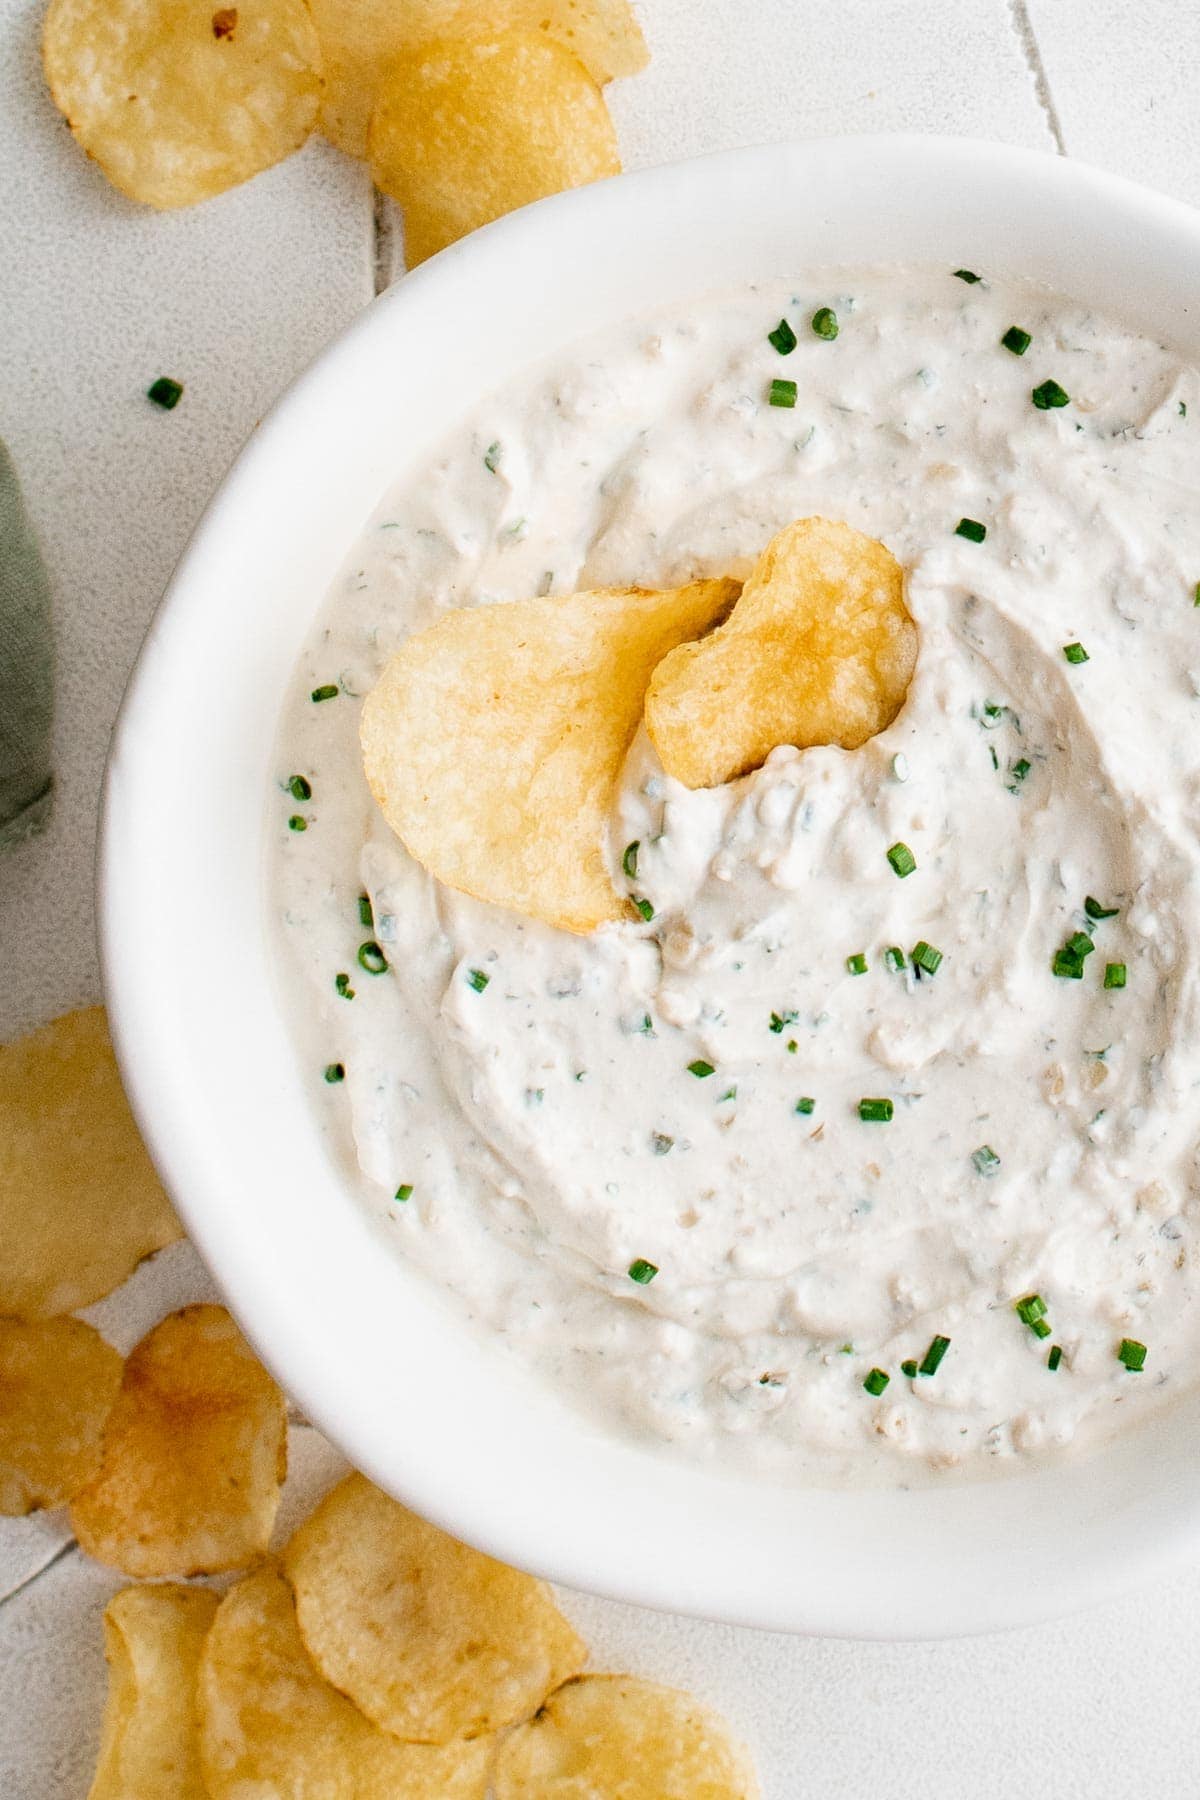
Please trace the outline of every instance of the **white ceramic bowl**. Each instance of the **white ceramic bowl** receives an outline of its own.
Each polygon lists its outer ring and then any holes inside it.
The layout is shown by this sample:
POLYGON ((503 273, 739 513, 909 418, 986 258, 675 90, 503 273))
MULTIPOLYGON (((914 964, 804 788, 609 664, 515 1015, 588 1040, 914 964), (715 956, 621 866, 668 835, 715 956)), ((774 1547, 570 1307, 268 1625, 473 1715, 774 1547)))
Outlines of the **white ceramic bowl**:
POLYGON ((1128 1586, 1200 1542, 1200 1396, 1087 1460, 981 1485, 899 1493, 799 1491, 707 1472, 606 1437, 471 1339, 442 1298, 404 1266, 328 1163, 307 1105, 274 985, 262 880, 271 759, 279 698, 311 619, 349 547, 386 486, 433 449, 458 414, 526 364, 632 312, 686 304, 703 291, 825 265, 913 260, 1041 279, 1200 357, 1200 214, 1077 164, 978 142, 868 137, 751 149, 611 181, 528 208, 446 252, 378 299, 290 390, 253 437, 196 531, 149 634, 117 727, 107 776, 99 901, 107 997, 122 1064, 148 1145, 190 1231, 259 1353, 306 1412, 374 1480, 447 1528, 503 1558, 574 1586, 656 1606, 770 1627, 848 1635, 933 1636, 1003 1627, 1069 1610, 1128 1586))

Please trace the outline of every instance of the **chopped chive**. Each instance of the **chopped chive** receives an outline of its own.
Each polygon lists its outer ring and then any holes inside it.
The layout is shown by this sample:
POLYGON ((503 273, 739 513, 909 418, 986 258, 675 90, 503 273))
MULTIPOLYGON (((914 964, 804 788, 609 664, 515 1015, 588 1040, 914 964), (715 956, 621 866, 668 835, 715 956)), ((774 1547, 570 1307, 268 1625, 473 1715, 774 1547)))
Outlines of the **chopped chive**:
POLYGON ((788 355, 795 349, 798 341, 795 333, 789 322, 785 318, 781 318, 778 325, 768 334, 768 340, 781 355, 788 355))
POLYGON ((1016 784, 1023 783, 1031 770, 1032 764, 1028 759, 1022 758, 1012 765, 1010 772, 1016 784))
POLYGON ((876 1367, 871 1369, 862 1384, 867 1393, 874 1397, 880 1397, 890 1383, 890 1376, 883 1370, 876 1367))
POLYGON ((987 538, 987 527, 980 522, 967 517, 962 517, 955 528, 955 534, 976 543, 981 543, 987 538))
POLYGON ((807 1116, 812 1115, 815 1109, 815 1097, 803 1096, 796 1103, 794 1110, 798 1114, 807 1116))
POLYGON ((798 1015, 794 1010, 788 1009, 781 1013, 773 1011, 770 1016, 769 1027, 770 1031, 775 1034, 781 1034, 786 1024, 794 1022, 798 1015))
POLYGON ((1084 909, 1088 917, 1094 921, 1098 921, 1118 916, 1120 911, 1119 907, 1105 907, 1091 895, 1085 897, 1084 909))
POLYGON ((351 1000, 355 997, 355 991, 350 984, 350 978, 348 972, 338 972, 335 977, 335 991, 343 998, 351 1000))
POLYGON ((335 1062, 326 1066, 323 1073, 325 1082, 332 1085, 342 1082, 345 1077, 345 1069, 343 1063, 335 1062))
POLYGON ((999 771, 999 761, 997 752, 994 746, 989 744, 988 747, 989 754, 993 769, 999 771))
POLYGON ((396 1191, 395 1196, 395 1200, 399 1202, 405 1202, 410 1198, 413 1192, 413 1185, 408 1183, 399 1185, 396 1191))
POLYGON ((490 982, 490 976, 480 969, 471 969, 468 974, 467 984, 476 994, 483 994, 490 982))
POLYGON ((154 380, 146 391, 148 400, 166 410, 172 410, 178 403, 184 393, 183 384, 172 378, 163 376, 154 380))
POLYGON ((312 790, 311 785, 305 777, 295 773, 289 779, 287 785, 292 797, 299 801, 306 801, 312 798, 312 790))
POLYGON ((861 976, 868 972, 868 961, 866 955, 860 952, 847 956, 846 961, 847 971, 853 976, 861 976))
POLYGON ((1064 946, 1056 952, 1051 963, 1052 973, 1057 977, 1067 979, 1082 979, 1084 971, 1083 959, 1064 946))
POLYGON ((493 441, 487 448, 484 455, 483 462, 488 471, 494 474, 497 472, 502 452, 502 447, 499 441, 493 441))
POLYGON ((673 1138, 663 1133, 655 1132, 652 1136, 651 1141, 654 1154, 659 1156, 666 1155, 671 1150, 674 1142, 673 1138))
POLYGON ((811 320, 811 328, 815 335, 824 340, 832 341, 838 337, 839 325, 835 311, 828 307, 822 307, 815 312, 811 320))
POLYGON ((1200 582, 1198 582, 1195 587, 1194 592, 1194 598, 1193 603, 1195 607, 1200 607, 1200 582))
POLYGON ((916 1359, 905 1359, 901 1364, 901 1370, 904 1375, 911 1379, 916 1377, 919 1371, 916 1359))
POLYGON ((884 960, 888 967, 894 972, 903 972, 907 966, 907 961, 904 951, 898 946, 891 946, 885 951, 884 960))
POLYGON ((697 1059, 687 1065, 688 1072, 698 1079, 703 1079, 712 1075, 715 1071, 712 1064, 703 1059, 697 1059))
POLYGON ((735 1084, 729 1088, 725 1093, 721 1095, 718 1104, 735 1101, 737 1094, 737 1088, 735 1084))
POLYGON ((632 902, 644 922, 650 922, 656 915, 652 904, 648 899, 635 897, 632 902))
POLYGON ((797 395, 797 383, 792 380, 776 378, 770 382, 769 403, 772 407, 795 408, 797 395))
POLYGON ((357 906, 359 922, 365 926, 370 927, 374 924, 372 903, 368 895, 364 893, 359 895, 357 902, 357 906))
POLYGON ((985 1144, 981 1146, 972 1153, 971 1160, 977 1172, 982 1176, 989 1177, 995 1174, 1001 1163, 1001 1159, 990 1146, 985 1144))
POLYGON ((1060 1345, 1051 1345, 1047 1358, 1047 1367, 1052 1372, 1057 1371, 1062 1361, 1063 1351, 1060 1345))
POLYGON ((898 752, 891 758, 891 771, 894 778, 899 782, 906 782, 909 776, 909 765, 906 757, 902 752, 898 752))
POLYGON ((970 270, 960 268, 953 272, 954 276, 967 284, 976 284, 982 279, 978 274, 970 270))
POLYGON ((296 832, 303 832, 307 830, 308 826, 308 822, 302 815, 294 814, 288 818, 288 826, 291 831, 296 832))
POLYGON ((1036 1322, 1045 1318, 1048 1309, 1045 1301, 1039 1293, 1033 1292, 1014 1302, 1013 1309, 1024 1324, 1031 1326, 1036 1322))
POLYGON ((1071 936, 1064 947, 1069 952, 1083 960, 1094 951, 1095 946, 1091 937, 1083 931, 1076 931, 1071 936))
POLYGON ((948 1337, 937 1335, 932 1340, 918 1368, 918 1373, 923 1376, 931 1376, 936 1373, 952 1341, 948 1337))
POLYGON ((1063 654, 1067 662, 1074 666, 1082 665, 1091 659, 1082 644, 1076 641, 1063 646, 1063 654))
POLYGON ((310 699, 315 703, 323 702, 338 696, 340 690, 337 684, 324 684, 311 691, 310 699))
POLYGON ((1112 990, 1125 989, 1127 972, 1125 963, 1106 963, 1103 985, 1105 989, 1112 990))
POLYGON ((797 1040, 793 1038, 788 1040, 786 1048, 789 1053, 795 1054, 798 1050, 798 1044, 797 1040))
POLYGON ((638 863, 638 854, 640 847, 640 841, 634 841, 626 846, 622 858, 622 869, 627 878, 632 879, 636 878, 638 863))
POLYGON ((367 940, 359 946, 357 953, 357 961, 365 971, 373 975, 382 974, 388 967, 386 955, 379 944, 373 940, 367 940))
POLYGON ((858 1117, 864 1122, 891 1122, 894 1114, 893 1100, 885 1097, 875 1098, 864 1097, 858 1101, 858 1117))
POLYGON ((916 870, 917 865, 915 857, 909 847, 899 840, 887 850, 887 860, 898 877, 903 879, 916 870))
POLYGON ((1118 1359, 1130 1372, 1141 1372, 1144 1368, 1147 1355, 1147 1346, 1136 1339, 1123 1338, 1116 1353, 1118 1359))
POLYGON ((943 953, 922 939, 914 947, 911 953, 912 961, 919 975, 924 974, 931 977, 936 974, 943 959, 943 953))
POLYGON ((655 1277, 659 1271, 658 1267, 648 1260, 638 1258, 631 1263, 627 1271, 629 1278, 640 1285, 648 1285, 655 1277))
POLYGON ((1031 334, 1020 327, 1014 325, 1008 328, 1000 340, 1001 345, 1017 356, 1022 356, 1029 347, 1032 341, 1031 334))
POLYGON ((1031 396, 1034 406, 1040 410, 1065 407, 1071 398, 1056 380, 1048 379, 1031 391, 1031 396))

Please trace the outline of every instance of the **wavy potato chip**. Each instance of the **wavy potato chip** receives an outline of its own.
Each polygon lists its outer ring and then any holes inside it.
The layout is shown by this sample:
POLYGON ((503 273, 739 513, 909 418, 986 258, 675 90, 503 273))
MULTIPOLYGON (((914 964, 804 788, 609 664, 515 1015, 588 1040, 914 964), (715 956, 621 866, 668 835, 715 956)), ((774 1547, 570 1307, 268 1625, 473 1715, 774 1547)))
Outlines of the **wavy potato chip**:
POLYGON ((584 1666, 586 1646, 559 1612, 546 1585, 461 1544, 389 1498, 360 1475, 351 1475, 332 1491, 292 1538, 284 1553, 284 1567, 294 1589, 300 1636, 321 1673, 379 1726, 406 1741, 437 1744, 492 1733, 532 1713, 553 1688, 584 1666))
POLYGON ((182 1232, 150 1163, 123 1091, 102 1007, 67 1014, 32 1034, 0 1048, 0 1314, 31 1320, 71 1312, 103 1297, 127 1277, 143 1258, 178 1238, 182 1232))
POLYGON ((100 1462, 102 1431, 121 1384, 122 1358, 91 1326, 69 1317, 28 1323, 0 1318, 0 1515, 19 1515, 64 1503, 93 1475, 100 1462))
POLYGON ((902 706, 917 658, 917 630, 903 602, 903 570, 885 546, 844 524, 811 517, 786 526, 763 551, 728 621, 702 643, 682 645, 661 661, 648 687, 645 716, 648 733, 668 774, 692 788, 716 786, 760 765, 775 746, 834 744, 853 750, 888 725, 902 706))
POLYGON ((105 1433, 100 1471, 74 1496, 71 1523, 82 1548, 100 1561, 139 1577, 207 1574, 242 1567, 266 1552, 286 1467, 286 1425, 284 1396, 251 1352, 227 1311, 215 1305, 192 1305, 163 1319, 131 1352, 105 1433))
POLYGON ((723 617, 739 592, 736 582, 708 581, 665 592, 613 589, 453 611, 400 647, 364 705, 361 730, 367 781, 388 822, 417 861, 449 886, 579 933, 629 916, 629 904, 613 890, 602 850, 610 807, 626 752, 639 724, 647 682, 663 655, 723 617))
POLYGON ((260 1795, 276 1800, 435 1800, 484 1800, 493 1748, 491 1739, 460 1741, 444 1747, 406 1744, 382 1731, 321 1677, 308 1656, 298 1631, 291 1588, 275 1568, 267 1566, 241 1581, 223 1599, 202 1655, 198 1688, 202 1767, 210 1800, 244 1800, 260 1795))
POLYGON ((319 125, 328 139, 358 158, 366 155, 369 123, 380 91, 392 81, 396 65, 402 57, 432 39, 490 35, 514 29, 541 31, 573 52, 598 84, 639 71, 649 60, 644 38, 628 0, 352 0, 311 0, 322 53, 326 83, 319 125))
POLYGON ((43 61, 51 93, 77 141, 116 187, 133 199, 161 209, 185 206, 215 196, 278 162, 302 145, 316 123, 322 91, 320 47, 306 0, 239 0, 238 6, 216 6, 212 0, 52 0, 43 26, 43 61))
POLYGON ((197 1667, 206 1634, 217 1610, 218 1597, 207 1589, 170 1584, 126 1588, 112 1598, 104 1614, 105 1652, 109 1670, 109 1686, 97 1766, 88 1800, 209 1800, 200 1771, 196 1702, 197 1667))
POLYGON ((750 1754, 730 1737, 722 1720, 687 1693, 627 1676, 594 1674, 570 1682, 551 1695, 538 1715, 516 1729, 500 1748, 494 1779, 495 1800, 649 1800, 755 1800, 760 1791, 750 1754))
POLYGON ((410 268, 473 230, 532 201, 621 171, 616 135, 599 87, 574 54, 539 31, 512 31, 488 40, 435 39, 397 61, 372 117, 367 151, 376 185, 403 207, 406 262, 410 268))

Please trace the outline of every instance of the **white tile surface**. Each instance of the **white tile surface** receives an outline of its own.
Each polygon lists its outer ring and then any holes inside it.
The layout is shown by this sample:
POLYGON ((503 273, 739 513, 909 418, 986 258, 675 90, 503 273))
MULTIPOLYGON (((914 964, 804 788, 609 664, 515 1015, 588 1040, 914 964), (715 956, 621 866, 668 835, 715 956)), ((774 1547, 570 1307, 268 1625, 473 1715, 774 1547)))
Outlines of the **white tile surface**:
MULTIPOLYGON (((39 0, 0 0, 0 429, 19 459, 56 582, 61 650, 58 811, 53 834, 0 866, 0 1035, 96 994, 89 888, 96 794, 105 740, 130 662, 160 589, 212 484, 269 400, 373 290, 372 202, 357 170, 320 145, 238 193, 192 213, 160 219, 123 203, 78 156, 41 92, 35 57, 39 0), (184 379, 188 394, 174 415, 149 409, 141 392, 158 372, 184 379)), ((923 1647, 786 1640, 564 1597, 605 1663, 684 1683, 716 1700, 759 1750, 767 1800, 1006 1800, 1025 1791, 1079 1800, 1191 1800, 1200 1789, 1200 1571, 1181 1571, 1172 1583, 1097 1614, 1009 1637, 923 1647)), ((1200 58, 1200 8, 1160 0, 842 0, 639 0, 655 59, 646 75, 613 88, 612 101, 630 167, 752 140, 862 130, 941 130, 1054 148, 1056 126, 1068 150, 1200 201, 1200 124, 1190 77, 1200 58)), ((64 1519, 57 1514, 0 1529, 0 1800, 83 1800, 104 1690, 98 1612, 119 1581, 68 1550, 64 1519)), ((153 1261, 92 1315, 125 1348, 167 1308, 209 1291, 199 1262, 182 1246, 153 1261)), ((296 1429, 282 1528, 301 1514, 342 1465, 314 1432, 296 1429)), ((180 770, 182 804, 203 770, 180 770)))

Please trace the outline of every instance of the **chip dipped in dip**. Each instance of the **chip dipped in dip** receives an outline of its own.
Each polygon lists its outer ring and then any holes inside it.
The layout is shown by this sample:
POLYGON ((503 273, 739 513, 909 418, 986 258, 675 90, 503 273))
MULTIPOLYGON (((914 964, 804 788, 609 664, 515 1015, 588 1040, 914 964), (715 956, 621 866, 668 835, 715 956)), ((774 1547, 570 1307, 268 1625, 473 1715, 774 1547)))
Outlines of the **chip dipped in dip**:
POLYGON ((621 1432, 792 1480, 891 1483, 1002 1470, 1103 1437, 1181 1391, 1200 1353, 1193 1091, 1200 1080, 1194 905, 1200 784, 1200 377, 1164 348, 1047 291, 943 269, 840 271, 699 301, 684 314, 630 322, 495 394, 375 512, 311 635, 286 702, 278 745, 272 873, 305 1082, 401 1253, 451 1290, 482 1334, 621 1432), (398 647, 452 610, 573 592, 748 577, 775 534, 804 517, 841 522, 883 544, 900 565, 920 653, 901 711, 858 747, 776 745, 751 772, 706 788, 669 777, 644 726, 636 730, 612 799, 603 857, 629 917, 576 933, 444 887, 411 858, 370 796, 358 748, 360 707, 398 647))

